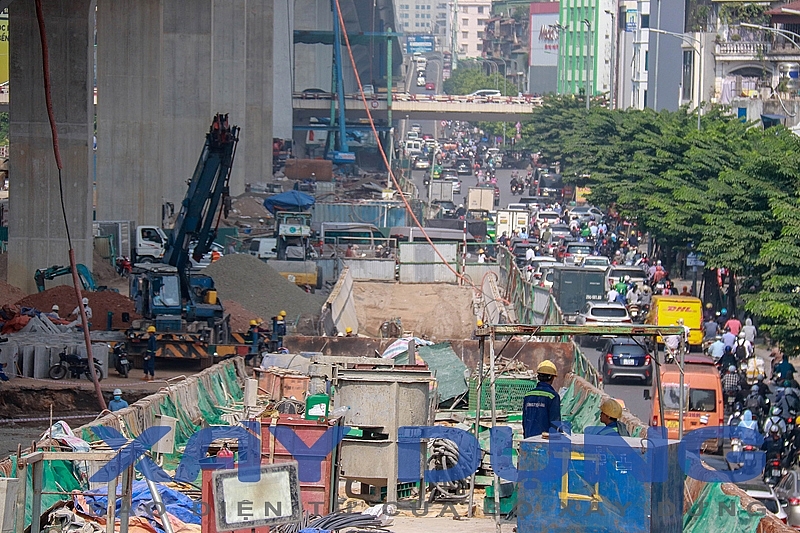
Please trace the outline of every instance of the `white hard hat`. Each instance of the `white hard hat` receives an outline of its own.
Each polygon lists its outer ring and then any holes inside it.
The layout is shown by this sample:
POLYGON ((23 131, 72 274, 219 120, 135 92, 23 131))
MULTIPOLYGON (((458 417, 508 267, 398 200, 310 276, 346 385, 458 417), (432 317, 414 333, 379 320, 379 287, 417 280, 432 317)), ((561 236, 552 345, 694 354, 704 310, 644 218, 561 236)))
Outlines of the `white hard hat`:
POLYGON ((89 302, 88 298, 84 297, 82 300, 82 302, 84 305, 88 305, 89 303, 89 302))
POLYGON ((59 306, 56 304, 54 304, 51 309, 53 311, 59 311, 59 306))
POLYGON ((736 367, 734 365, 730 365, 728 368, 729 373, 730 372, 734 372, 736 371, 736 367))
POLYGON ((114 389, 113 394, 114 395, 121 395, 122 393, 121 389, 117 388, 118 389, 114 389))

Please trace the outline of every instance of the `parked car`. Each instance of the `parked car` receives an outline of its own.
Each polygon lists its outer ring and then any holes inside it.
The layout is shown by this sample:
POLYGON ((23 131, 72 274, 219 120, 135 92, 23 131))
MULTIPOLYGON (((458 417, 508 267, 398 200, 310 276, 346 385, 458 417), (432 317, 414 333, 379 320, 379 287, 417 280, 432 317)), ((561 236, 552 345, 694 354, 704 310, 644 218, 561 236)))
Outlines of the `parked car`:
POLYGON ((800 528, 800 471, 794 470, 790 470, 775 487, 774 491, 787 515, 787 524, 796 528, 800 528))
POLYGON ((191 243, 188 252, 192 268, 202 269, 211 264, 211 256, 213 251, 217 251, 221 256, 225 252, 224 247, 220 244, 213 242, 210 247, 209 251, 202 257, 200 261, 197 261, 192 257, 196 243, 191 243))
POLYGON ((647 352, 644 343, 629 337, 618 337, 607 340, 600 353, 597 367, 601 374, 605 383, 609 384, 617 378, 621 377, 641 379, 647 387, 652 384, 653 369, 651 356, 647 352))
MULTIPOLYGON (((610 303, 598 301, 587 301, 581 309, 576 318, 575 325, 627 325, 633 322, 625 306, 617 303, 610 303)), ((582 336, 578 339, 581 344, 587 341, 597 343, 601 337, 595 336, 586 337, 582 336)))
MULTIPOLYGON (((741 483, 737 483, 737 486, 743 490, 747 495, 756 500, 765 507, 767 511, 774 514, 779 520, 788 525, 788 517, 787 513, 783 508, 775 491, 758 477, 756 479, 741 483)), ((754 508, 752 512, 758 512, 763 513, 763 509, 754 508)))

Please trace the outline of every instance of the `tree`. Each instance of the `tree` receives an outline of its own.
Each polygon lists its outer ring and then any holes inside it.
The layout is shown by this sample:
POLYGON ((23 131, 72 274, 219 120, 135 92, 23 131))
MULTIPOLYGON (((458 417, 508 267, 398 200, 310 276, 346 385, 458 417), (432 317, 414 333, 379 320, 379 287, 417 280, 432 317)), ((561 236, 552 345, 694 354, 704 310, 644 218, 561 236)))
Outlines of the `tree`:
POLYGON ((476 61, 464 60, 459 68, 453 71, 451 77, 446 80, 443 85, 445 93, 452 95, 467 95, 478 90, 485 89, 496 89, 508 96, 516 96, 518 91, 515 85, 507 81, 504 83, 503 77, 495 73, 490 76, 487 76, 476 61))

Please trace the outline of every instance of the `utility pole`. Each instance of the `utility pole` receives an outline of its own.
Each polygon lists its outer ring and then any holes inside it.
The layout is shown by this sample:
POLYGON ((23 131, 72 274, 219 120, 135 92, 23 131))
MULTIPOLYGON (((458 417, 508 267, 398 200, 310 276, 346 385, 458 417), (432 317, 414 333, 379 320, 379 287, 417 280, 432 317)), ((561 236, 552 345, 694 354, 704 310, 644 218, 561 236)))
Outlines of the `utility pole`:
POLYGON ((616 94, 615 93, 615 80, 617 64, 616 63, 616 43, 619 34, 617 25, 616 24, 616 12, 609 10, 605 10, 605 13, 611 15, 612 27, 611 50, 611 71, 609 87, 610 85, 610 93, 609 104, 611 109, 615 109, 616 94))
POLYGON ((585 65, 586 69, 586 87, 585 91, 586 105, 586 110, 590 111, 590 77, 592 42, 592 31, 591 22, 587 19, 583 19, 582 23, 586 25, 587 29, 587 46, 585 59, 586 63, 585 65))

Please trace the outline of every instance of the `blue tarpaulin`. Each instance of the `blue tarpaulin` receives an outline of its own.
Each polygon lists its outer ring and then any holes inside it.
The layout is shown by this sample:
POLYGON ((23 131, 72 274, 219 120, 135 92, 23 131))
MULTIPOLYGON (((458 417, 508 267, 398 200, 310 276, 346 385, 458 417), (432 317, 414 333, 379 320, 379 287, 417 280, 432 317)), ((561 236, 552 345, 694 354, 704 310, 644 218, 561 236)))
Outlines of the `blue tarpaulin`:
POLYGON ((266 198, 263 205, 269 212, 274 214, 277 211, 304 211, 315 205, 315 199, 309 195, 295 190, 291 190, 266 198))
MULTIPOLYGON (((185 523, 192 524, 201 524, 201 508, 198 503, 182 493, 159 484, 156 486, 167 512, 173 515, 185 523)), ((135 481, 132 485, 132 495, 131 514, 148 518, 152 518, 154 505, 151 494, 146 481, 135 481)), ((106 486, 86 494, 86 501, 95 516, 104 516, 107 511, 108 500, 106 486)), ((116 500, 116 515, 119 516, 120 506, 122 502, 121 498, 116 500)), ((116 490, 121 493, 121 486, 116 490)), ((156 524, 151 519, 151 525, 156 524)))

